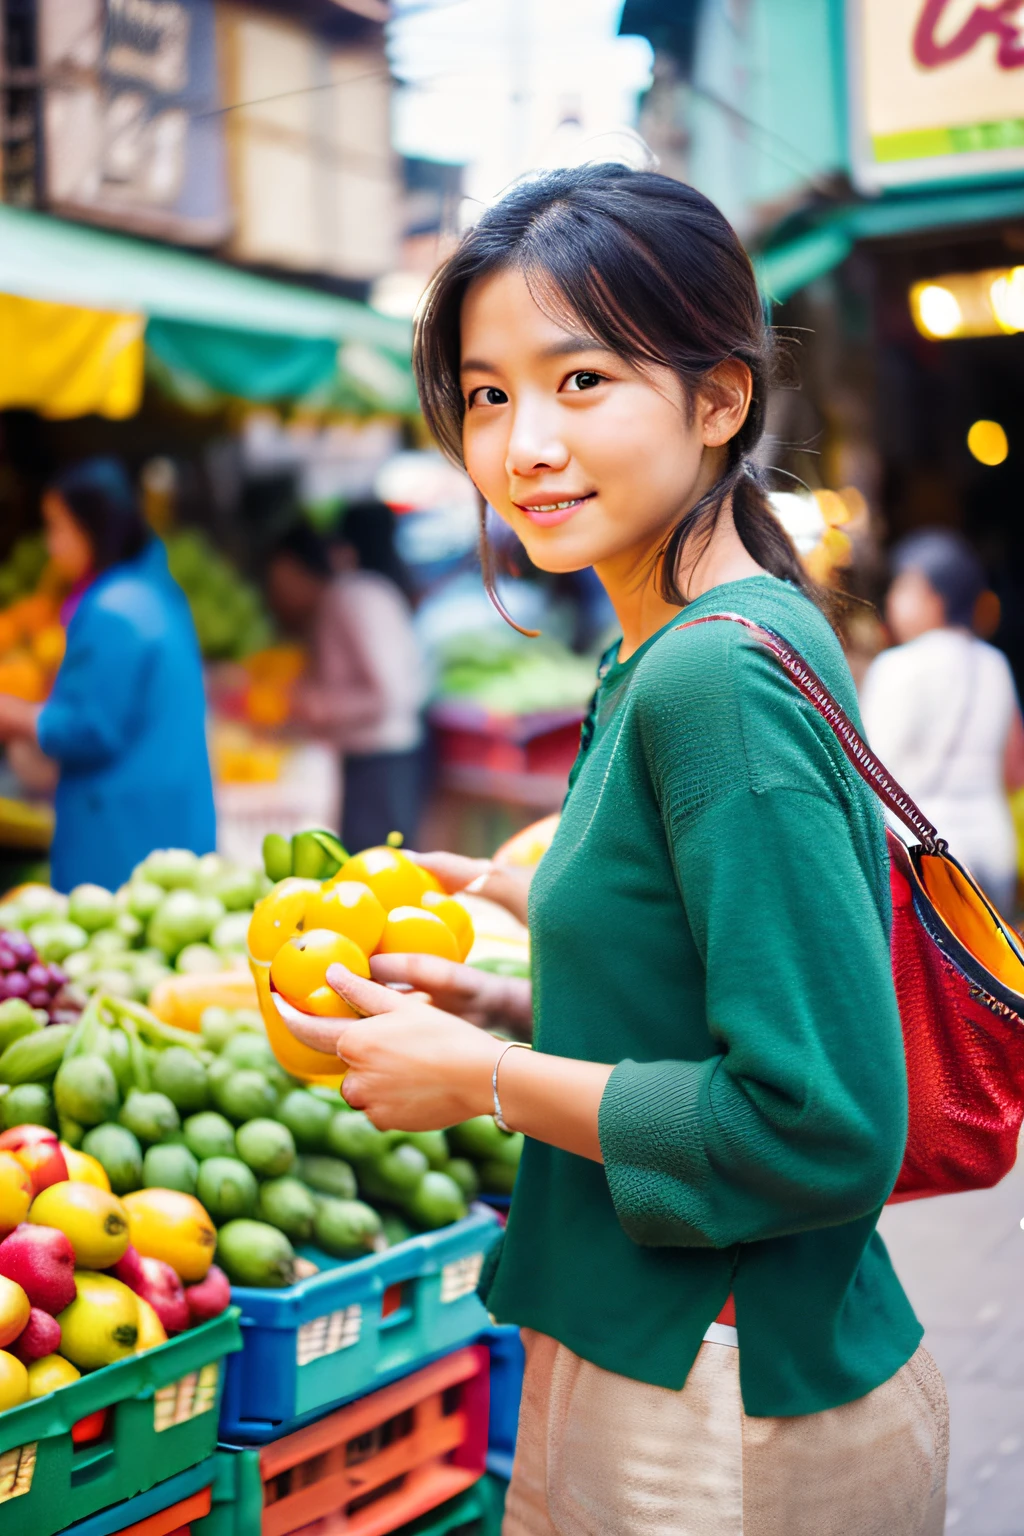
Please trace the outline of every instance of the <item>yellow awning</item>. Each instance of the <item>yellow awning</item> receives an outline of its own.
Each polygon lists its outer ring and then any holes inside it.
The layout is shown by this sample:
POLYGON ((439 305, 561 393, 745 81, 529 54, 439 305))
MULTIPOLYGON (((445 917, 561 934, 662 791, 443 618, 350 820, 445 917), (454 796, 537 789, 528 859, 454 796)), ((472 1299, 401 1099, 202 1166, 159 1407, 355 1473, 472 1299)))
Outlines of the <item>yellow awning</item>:
POLYGON ((134 314, 113 313, 0 293, 0 408, 30 408, 49 418, 64 419, 95 413, 119 420, 136 414, 141 401, 144 372, 144 316, 134 314))

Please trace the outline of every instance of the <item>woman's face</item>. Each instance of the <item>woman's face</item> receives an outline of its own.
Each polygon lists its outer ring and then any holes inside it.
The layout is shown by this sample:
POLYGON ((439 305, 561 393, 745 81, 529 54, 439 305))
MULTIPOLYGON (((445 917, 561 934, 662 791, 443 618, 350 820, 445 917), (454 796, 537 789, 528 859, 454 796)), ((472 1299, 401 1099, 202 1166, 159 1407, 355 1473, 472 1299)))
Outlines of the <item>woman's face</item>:
POLYGON ((49 491, 42 498, 42 512, 46 543, 49 556, 56 568, 67 581, 74 583, 86 576, 93 566, 94 550, 90 537, 75 518, 62 496, 57 491, 49 491))
POLYGON ((909 568, 897 575, 887 593, 885 609, 886 622, 896 644, 903 644, 948 623, 944 601, 921 571, 909 568))
POLYGON ((592 566, 641 571, 655 557, 678 518, 715 482, 725 466, 726 444, 742 424, 749 406, 750 374, 744 363, 725 363, 716 371, 714 392, 696 396, 690 409, 681 382, 669 368, 632 366, 588 336, 549 317, 536 302, 523 275, 513 269, 477 280, 468 290, 462 308, 462 384, 466 408, 463 429, 464 458, 469 475, 490 504, 518 535, 536 567, 560 573, 592 566))

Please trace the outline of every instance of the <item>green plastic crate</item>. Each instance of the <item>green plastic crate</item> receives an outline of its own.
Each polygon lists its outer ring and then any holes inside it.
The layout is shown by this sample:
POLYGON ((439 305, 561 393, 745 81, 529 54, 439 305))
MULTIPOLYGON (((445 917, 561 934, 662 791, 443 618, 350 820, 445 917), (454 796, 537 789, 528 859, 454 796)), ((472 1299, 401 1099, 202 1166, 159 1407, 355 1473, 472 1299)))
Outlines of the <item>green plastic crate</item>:
POLYGON ((486 1476, 461 1495, 395 1532, 393 1536, 500 1536, 507 1484, 495 1477, 486 1476))
POLYGON ((78 1520, 147 1489, 210 1456, 215 1451, 224 1356, 242 1347, 237 1308, 233 1307, 219 1317, 156 1348, 83 1377, 79 1382, 0 1414, 0 1531, 5 1536, 52 1536, 78 1520), (102 1409, 110 1409, 101 1439, 75 1446, 72 1425, 102 1409))

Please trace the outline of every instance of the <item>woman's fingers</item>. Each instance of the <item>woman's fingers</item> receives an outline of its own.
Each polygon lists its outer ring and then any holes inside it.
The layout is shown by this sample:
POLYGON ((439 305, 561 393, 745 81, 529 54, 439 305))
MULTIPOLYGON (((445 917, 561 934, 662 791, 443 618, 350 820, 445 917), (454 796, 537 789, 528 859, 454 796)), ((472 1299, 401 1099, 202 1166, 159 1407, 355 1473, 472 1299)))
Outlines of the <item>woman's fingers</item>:
POLYGON ((467 968, 438 956, 408 953, 373 956, 369 963, 374 980, 383 983, 405 983, 425 992, 447 991, 464 984, 467 968))
POLYGON ((405 850, 413 860, 434 875, 448 893, 453 893, 462 890, 492 868, 490 861, 442 851, 422 853, 405 850))
POLYGON ((327 983, 347 1002, 363 1015, 369 1016, 396 1011, 409 1006, 409 995, 396 992, 385 986, 358 976, 342 964, 336 962, 328 967, 326 974, 327 983))
POLYGON ((330 1054, 335 1052, 339 1034, 346 1021, 334 1017, 315 1016, 305 1013, 289 1004, 278 994, 274 992, 273 997, 279 1015, 291 1033, 303 1043, 314 1049, 330 1054))

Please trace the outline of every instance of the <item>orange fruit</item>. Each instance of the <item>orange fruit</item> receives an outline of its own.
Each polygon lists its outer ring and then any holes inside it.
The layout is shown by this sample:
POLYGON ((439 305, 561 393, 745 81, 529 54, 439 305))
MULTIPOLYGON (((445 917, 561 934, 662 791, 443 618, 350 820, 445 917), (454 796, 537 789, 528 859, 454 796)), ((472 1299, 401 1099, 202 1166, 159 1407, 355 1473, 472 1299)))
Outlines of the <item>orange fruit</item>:
POLYGON ((33 1199, 33 1189, 29 1173, 11 1151, 0 1151, 0 1240, 26 1219, 33 1199))
POLYGON ((319 892, 321 883, 314 880, 289 877, 277 883, 271 891, 256 904, 248 931, 248 948, 252 959, 266 963, 270 962, 284 943, 301 931, 307 902, 310 896, 319 892))
POLYGON ((464 961, 472 948, 475 937, 472 921, 466 909, 452 897, 429 890, 424 893, 421 903, 422 908, 432 913, 446 923, 454 935, 459 952, 458 959, 464 961))
MULTIPOLYGON (((327 929, 314 929, 291 938, 278 952, 271 963, 271 979, 278 992, 292 1005, 302 1010, 319 1012, 328 999, 323 997, 322 989, 332 992, 325 979, 329 965, 339 962, 360 976, 369 978, 370 972, 366 955, 352 940, 341 934, 327 929), (306 1006, 315 993, 313 1008, 306 1006)), ((338 997, 329 1016, 354 1017, 354 1011, 338 997)))
POLYGON ((418 906, 398 906, 389 913, 386 926, 376 952, 381 954, 416 953, 433 954, 456 962, 460 958, 459 947, 452 929, 433 912, 418 906))
POLYGON ((148 1188, 129 1193, 124 1199, 130 1230, 131 1243, 141 1255, 162 1260, 171 1265, 182 1281, 189 1283, 204 1279, 213 1260, 216 1244, 216 1230, 200 1200, 184 1192, 162 1188, 148 1188))
POLYGON ((37 591, 19 600, 8 611, 26 637, 32 637, 39 634, 43 629, 54 622, 56 617, 56 605, 52 597, 42 592, 37 591))
POLYGON ((257 681, 250 684, 245 693, 245 711, 247 719, 254 725, 266 727, 274 727, 283 724, 288 718, 291 706, 289 696, 285 689, 272 682, 257 681))
POLYGON ((365 850, 348 860, 337 875, 328 883, 332 886, 353 881, 362 882, 370 888, 387 912, 396 906, 417 905, 426 886, 424 871, 398 849, 382 846, 365 850))
POLYGON ((47 692, 46 676, 40 666, 27 651, 18 650, 9 653, 0 663, 0 692, 6 692, 30 703, 42 702, 47 692))
POLYGON ((385 909, 369 886, 357 880, 336 882, 322 887, 317 894, 310 897, 306 905, 305 920, 309 929, 327 929, 345 936, 353 941, 367 955, 374 950, 383 933, 387 917, 385 909))
POLYGON ((59 624, 49 624, 32 637, 31 647, 34 658, 42 668, 48 672, 55 671, 60 665, 64 656, 66 640, 64 628, 59 624))

